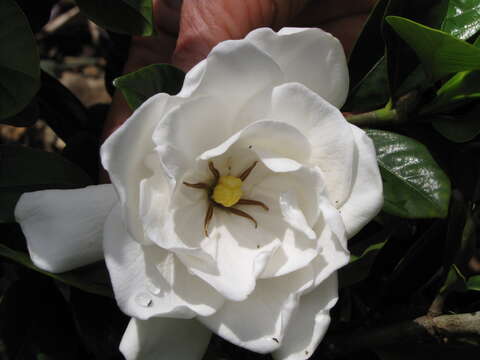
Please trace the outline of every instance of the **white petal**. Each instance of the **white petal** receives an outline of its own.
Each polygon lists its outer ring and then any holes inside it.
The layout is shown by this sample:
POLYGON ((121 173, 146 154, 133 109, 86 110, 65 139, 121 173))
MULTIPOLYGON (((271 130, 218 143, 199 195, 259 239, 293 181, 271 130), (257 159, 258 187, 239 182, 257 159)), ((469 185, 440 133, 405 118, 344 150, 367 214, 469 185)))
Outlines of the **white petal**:
POLYGON ((166 111, 179 102, 179 99, 162 93, 152 97, 142 104, 126 122, 105 141, 101 148, 102 164, 109 173, 111 180, 119 195, 122 206, 122 212, 129 231, 136 241, 144 242, 142 226, 138 219, 139 209, 139 203, 140 181, 150 176, 152 171, 145 166, 145 159, 155 146, 152 139, 152 133, 166 111))
POLYGON ((182 91, 177 95, 181 97, 212 96, 219 98, 228 103, 234 114, 250 97, 266 88, 271 88, 283 82, 285 77, 279 67, 269 56, 247 41, 241 40, 227 40, 214 47, 205 60, 200 63, 187 73, 182 91))
POLYGON ((98 185, 80 189, 66 190, 45 190, 22 194, 15 210, 15 216, 25 235, 29 252, 34 264, 44 270, 56 273, 66 271, 103 259, 102 242, 103 226, 110 211, 118 199, 112 185, 98 185))
POLYGON ((116 299, 123 312, 139 319, 148 319, 155 316, 163 316, 185 318, 192 318, 197 314, 208 315, 214 313, 223 303, 223 298, 210 286, 194 276, 190 275, 185 267, 176 259, 175 255, 164 250, 155 245, 142 245, 132 239, 126 230, 120 215, 120 210, 118 205, 110 214, 105 225, 104 238, 104 246, 105 258, 112 282, 116 299))
POLYGON ((343 48, 340 42, 330 34, 316 28, 300 29, 285 28, 277 33, 268 28, 262 28, 253 31, 247 35, 246 39, 271 56, 280 67, 285 75, 285 82, 297 82, 306 86, 324 98, 339 109, 344 103, 348 93, 349 79, 347 63, 343 48))
POLYGON ((244 301, 255 288, 257 279, 264 270, 270 258, 280 245, 280 241, 272 236, 262 227, 255 228, 250 220, 231 214, 226 213, 220 210, 216 212, 211 224, 208 243, 203 246, 205 250, 212 249, 210 253, 215 261, 215 269, 205 265, 205 261, 200 261, 196 258, 182 254, 178 255, 191 272, 208 283, 227 299, 234 301, 244 301))
POLYGON ((246 300, 239 302, 227 301, 218 312, 211 316, 197 318, 205 325, 220 336, 237 345, 259 353, 266 353, 274 351, 281 345, 292 314, 297 306, 299 297, 312 285, 313 272, 308 268, 284 276, 271 279, 259 280, 256 289, 246 300))
POLYGON ((307 160, 310 156, 311 151, 309 142, 305 135, 300 132, 297 128, 288 124, 275 121, 263 120, 254 123, 250 125, 228 138, 218 146, 208 150, 198 157, 202 160, 209 160, 224 154, 233 147, 236 152, 240 149, 249 150, 259 153, 274 154, 276 158, 283 158, 290 161, 303 162, 307 160))
POLYGON ((338 109, 331 105, 319 96, 301 84, 286 84, 274 88, 272 96, 272 110, 269 116, 275 120, 287 123, 296 128, 309 139, 311 147, 311 157, 309 163, 320 168, 324 174, 324 178, 330 199, 337 207, 341 206, 350 194, 352 186, 352 176, 354 165, 355 142, 351 127, 338 109))
POLYGON ((179 183, 186 171, 194 166, 195 159, 205 151, 220 144, 230 135, 229 130, 231 119, 229 104, 223 103, 221 98, 202 96, 187 101, 165 115, 164 119, 155 130, 153 137, 156 146, 156 150, 168 176, 179 183))
POLYGON ((258 183, 252 190, 251 198, 260 199, 270 206, 271 210, 266 215, 258 212, 254 215, 262 226, 268 226, 269 231, 277 235, 281 241, 281 246, 272 257, 261 277, 266 278, 284 275, 306 266, 317 256, 320 249, 318 242, 323 232, 322 228, 318 234, 312 227, 319 221, 326 200, 325 187, 319 171, 314 168, 302 167, 299 171, 284 173, 275 173, 258 183), (281 224, 276 224, 275 228, 271 226, 272 220, 268 218, 277 216, 282 219, 281 224), (266 200, 262 200, 267 195, 266 200))
POLYGON ((340 209, 340 212, 347 229, 347 233, 349 238, 353 236, 377 214, 381 210, 383 203, 383 186, 377 163, 374 145, 371 139, 366 135, 364 131, 355 126, 351 125, 356 144, 356 149, 354 165, 353 186, 349 197, 340 209))
POLYGON ((329 311, 335 304, 338 298, 338 284, 336 272, 334 273, 310 293, 302 296, 297 311, 293 317, 286 332, 282 345, 272 355, 275 360, 303 360, 307 359, 312 355, 325 334, 328 328, 330 321, 329 311))
POLYGON ((201 360, 207 348, 212 333, 204 326, 194 319, 184 319, 154 318, 147 320, 140 320, 132 318, 123 336, 120 346, 120 350, 127 360, 201 360))
POLYGON ((286 222, 294 229, 301 232, 304 232, 307 237, 311 240, 315 240, 316 236, 315 232, 312 230, 305 217, 302 210, 299 205, 295 194, 291 191, 287 191, 280 196, 280 205, 283 216, 286 222))

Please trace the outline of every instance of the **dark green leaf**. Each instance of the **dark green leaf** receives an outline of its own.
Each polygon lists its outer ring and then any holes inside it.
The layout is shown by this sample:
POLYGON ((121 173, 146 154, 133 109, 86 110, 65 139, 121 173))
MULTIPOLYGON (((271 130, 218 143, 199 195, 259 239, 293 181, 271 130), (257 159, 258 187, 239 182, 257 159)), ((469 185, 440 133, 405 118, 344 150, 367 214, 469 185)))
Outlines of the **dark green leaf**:
POLYGON ((379 252, 389 240, 392 234, 392 230, 388 230, 386 231, 382 231, 367 239, 370 245, 361 251, 358 255, 354 255, 357 246, 352 248, 352 253, 349 264, 339 270, 339 283, 341 288, 345 288, 361 282, 367 278, 379 252))
MULTIPOLYGON (((419 63, 418 59, 414 52, 393 30, 390 26, 384 23, 383 30, 383 34, 386 44, 386 55, 389 83, 390 92, 394 105, 399 96, 404 95, 398 90, 407 77, 418 67, 419 63)), ((424 0, 420 2, 415 0, 390 0, 385 12, 385 16, 402 16, 435 28, 439 27, 447 10, 448 0, 424 0)))
POLYGON ((465 290, 465 283, 466 279, 454 263, 449 269, 448 274, 444 283, 439 291, 441 293, 453 291, 461 291, 465 290))
POLYGON ((411 246, 409 246, 407 251, 395 267, 388 279, 387 288, 388 286, 388 293, 397 298, 407 297, 429 282, 442 265, 442 255, 444 254, 443 241, 446 228, 444 220, 436 220, 429 226, 411 246))
POLYGON ((28 255, 22 252, 15 251, 0 243, 0 256, 7 258, 24 266, 59 281, 87 292, 108 297, 112 297, 112 292, 106 267, 104 263, 95 264, 65 273, 59 274, 54 274, 43 270, 35 266, 28 255))
POLYGON ((480 275, 469 277, 466 283, 467 289, 470 290, 476 291, 480 291, 480 275))
POLYGON ((39 104, 40 115, 60 138, 68 144, 71 138, 75 136, 78 132, 87 128, 89 120, 87 111, 83 105, 74 94, 56 79, 42 70, 41 75, 42 84, 36 98, 39 104))
POLYGON ((69 306, 51 280, 40 276, 32 272, 24 276, 10 287, 5 295, 5 299, 0 306, 0 338, 5 348, 0 347, 0 355, 1 359, 22 360, 82 360, 91 359, 83 348, 72 320, 69 306))
POLYGON ((458 114, 443 115, 432 119, 432 125, 435 129, 437 131, 449 140, 458 143, 463 143, 474 139, 480 132, 480 103, 471 108, 466 113, 458 114))
POLYGON ((388 77, 385 58, 383 56, 357 84, 357 86, 350 91, 346 104, 342 110, 356 112, 364 112, 376 109, 383 106, 387 103, 389 98, 388 77))
POLYGON ((447 269, 454 263, 457 253, 461 246, 462 240, 462 236, 465 227, 467 216, 467 206, 464 198, 460 191, 453 189, 452 193, 448 217, 448 224, 443 259, 443 268, 447 269))
POLYGON ((461 39, 467 39, 476 34, 480 29, 480 3, 476 0, 450 0, 449 2, 447 14, 442 24, 442 30, 451 34, 461 39))
POLYGON ((177 94, 181 89, 185 75, 183 71, 173 66, 166 64, 153 64, 140 69, 136 71, 122 76, 114 80, 114 85, 121 90, 127 102, 132 109, 136 109, 148 98, 158 93, 167 93, 171 95, 177 94))
MULTIPOLYGON (((422 109, 422 113, 439 113, 454 109, 480 97, 480 71, 463 71, 456 74, 445 83, 437 92, 437 96, 431 104, 422 109)), ((480 36, 474 43, 473 45, 480 48, 480 36)))
POLYGON ((105 297, 101 297, 72 288, 71 288, 69 301, 72 308, 73 316, 79 332, 88 350, 95 355, 95 359, 108 359, 113 360, 122 358, 119 352, 118 345, 127 326, 129 321, 129 317, 122 313, 114 299, 105 297))
POLYGON ((125 33, 133 35, 139 35, 148 36, 154 34, 154 23, 152 9, 152 0, 76 0, 77 5, 88 17, 98 25, 114 32, 125 33))
POLYGON ((40 78, 39 57, 37 47, 27 19, 15 1, 11 0, 0 0, 0 44, 1 48, 0 55, 0 119, 8 118, 16 114, 28 105, 39 88, 40 82, 40 78))
POLYGON ((386 20, 406 43, 415 51, 426 70, 434 80, 454 72, 480 69, 480 49, 468 43, 458 39, 444 32, 420 24, 405 18, 393 16, 388 16, 386 20))
POLYGON ((25 108, 18 113, 11 117, 6 118, 1 121, 3 124, 20 127, 28 127, 33 125, 37 121, 39 117, 39 113, 38 104, 35 97, 25 108))
POLYGON ((372 138, 376 148, 378 161, 384 185, 384 211, 393 215, 408 218, 442 218, 447 215, 451 190, 449 179, 434 160, 425 146, 413 139, 391 132, 376 130, 367 130, 367 134, 372 138))
POLYGON ((0 145, 0 222, 14 222, 13 211, 19 196, 24 192, 53 188, 73 188, 86 186, 92 184, 91 179, 82 170, 59 155, 55 154, 18 146, 14 146, 0 145))
POLYGON ((49 21, 52 7, 57 3, 57 0, 44 0, 40 1, 22 0, 15 0, 25 14, 28 19, 33 32, 36 33, 40 31, 45 24, 49 21))
POLYGON ((379 0, 370 14, 368 19, 362 30, 361 34, 357 40, 349 58, 350 88, 355 88, 359 81, 367 75, 376 64, 384 55, 385 47, 381 31, 385 9, 389 1, 387 0, 379 0))
POLYGON ((437 96, 432 103, 425 107, 422 111, 422 113, 439 113, 446 112, 459 107, 473 100, 480 98, 480 71, 463 71, 458 73, 443 85, 437 92, 437 96))

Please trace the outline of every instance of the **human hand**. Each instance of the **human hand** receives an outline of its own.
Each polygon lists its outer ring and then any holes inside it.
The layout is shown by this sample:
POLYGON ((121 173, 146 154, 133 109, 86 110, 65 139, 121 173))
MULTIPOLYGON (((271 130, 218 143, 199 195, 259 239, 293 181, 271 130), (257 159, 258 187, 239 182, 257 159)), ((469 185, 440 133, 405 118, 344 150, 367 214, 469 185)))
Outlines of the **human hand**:
MULTIPOLYGON (((170 63, 186 71, 204 58, 215 45, 224 40, 242 38, 252 30, 259 27, 271 27, 276 30, 286 26, 311 27, 319 27, 339 38, 348 54, 351 50, 356 39, 368 15, 377 0, 241 0, 182 0, 157 0, 153 0, 155 21, 158 34, 154 37, 134 37, 124 72, 130 72, 153 63, 170 63)), ((114 97, 109 115, 106 120, 103 135, 103 141, 130 116, 131 111, 122 96, 118 91, 114 97)))

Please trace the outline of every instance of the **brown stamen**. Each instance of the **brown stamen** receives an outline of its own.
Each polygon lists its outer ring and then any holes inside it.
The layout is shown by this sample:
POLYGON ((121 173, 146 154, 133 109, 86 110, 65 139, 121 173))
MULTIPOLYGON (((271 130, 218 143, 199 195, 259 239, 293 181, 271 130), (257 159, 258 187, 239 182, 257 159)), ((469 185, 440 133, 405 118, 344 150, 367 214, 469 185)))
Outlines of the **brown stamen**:
POLYGON ((242 172, 242 174, 238 176, 242 181, 246 181, 245 180, 249 175, 258 162, 259 161, 255 161, 251 166, 242 172))
POLYGON ((229 207, 221 207, 227 211, 239 216, 246 218, 250 220, 254 223, 256 229, 258 226, 257 221, 251 216, 247 213, 241 210, 235 208, 229 207))
POLYGON ((219 171, 216 169, 212 161, 209 161, 208 165, 210 170, 214 176, 214 184, 217 184, 219 179, 220 175, 219 171))
POLYGON ((209 190, 210 188, 211 187, 207 184, 202 182, 196 183, 191 183, 183 182, 183 184, 189 187, 195 188, 198 189, 202 189, 209 190))
POLYGON ((211 220, 213 216, 213 212, 214 208, 213 204, 210 201, 208 207, 205 217, 204 224, 204 232, 206 237, 208 237, 208 227, 211 220))
POLYGON ((246 199, 241 199, 236 203, 239 205, 250 205, 259 206, 266 210, 267 211, 269 211, 269 209, 267 205, 262 202, 254 200, 246 199))

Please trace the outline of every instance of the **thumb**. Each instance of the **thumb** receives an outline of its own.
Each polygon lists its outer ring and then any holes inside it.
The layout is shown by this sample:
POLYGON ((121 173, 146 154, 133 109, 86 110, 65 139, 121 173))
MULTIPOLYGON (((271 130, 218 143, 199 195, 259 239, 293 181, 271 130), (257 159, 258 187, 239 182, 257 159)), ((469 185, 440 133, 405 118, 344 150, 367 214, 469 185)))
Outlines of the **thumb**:
POLYGON ((180 23, 180 30, 175 52, 172 59, 174 64, 186 71, 204 58, 215 45, 224 40, 242 38, 252 30, 261 27, 271 27, 277 30, 285 25, 304 8, 308 0, 187 0, 183 0, 180 23))

